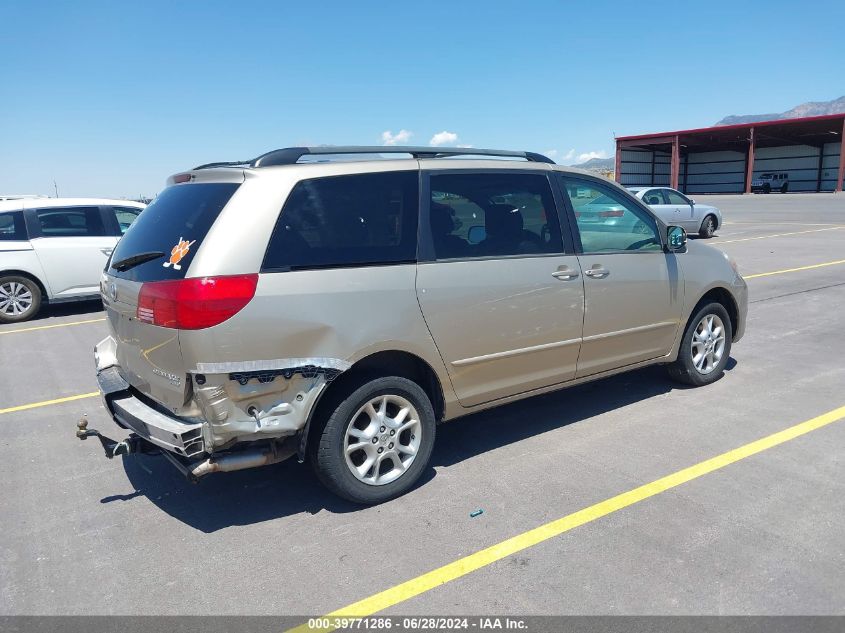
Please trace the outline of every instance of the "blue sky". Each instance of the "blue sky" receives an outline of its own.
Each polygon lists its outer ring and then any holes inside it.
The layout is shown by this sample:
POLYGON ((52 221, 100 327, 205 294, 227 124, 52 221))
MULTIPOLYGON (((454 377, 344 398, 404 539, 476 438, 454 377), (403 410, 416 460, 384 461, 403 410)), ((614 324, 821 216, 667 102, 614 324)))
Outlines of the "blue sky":
POLYGON ((159 192, 169 174, 204 162, 249 158, 273 148, 303 144, 380 144, 400 134, 399 142, 426 145, 431 142, 552 152, 559 163, 570 164, 585 156, 612 154, 613 136, 710 125, 727 114, 779 112, 809 100, 826 100, 845 95, 845 48, 842 37, 845 2, 602 2, 524 1, 314 2, 49 2, 0 0, 3 46, 0 73, 0 192, 53 194, 54 179, 61 195, 135 196, 159 192))

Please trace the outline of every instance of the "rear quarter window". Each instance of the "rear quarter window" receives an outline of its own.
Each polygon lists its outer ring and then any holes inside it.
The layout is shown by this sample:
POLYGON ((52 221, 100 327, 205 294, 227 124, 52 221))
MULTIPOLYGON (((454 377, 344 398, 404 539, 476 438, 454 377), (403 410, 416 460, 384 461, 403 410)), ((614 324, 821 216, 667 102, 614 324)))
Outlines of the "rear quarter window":
POLYGON ((198 183, 174 185, 166 189, 147 206, 127 229, 115 248, 109 266, 109 273, 115 276, 136 281, 153 281, 184 278, 193 258, 214 222, 239 186, 234 183, 198 183), (115 270, 114 264, 137 255, 158 252, 162 255, 122 271, 115 270))
POLYGON ((404 171, 349 175, 303 180, 294 187, 283 207, 266 252, 262 270, 268 272, 317 268, 381 265, 411 262, 416 260, 418 209, 418 171, 404 171))
POLYGON ((25 241, 28 239, 23 214, 21 211, 0 213, 0 241, 25 241))

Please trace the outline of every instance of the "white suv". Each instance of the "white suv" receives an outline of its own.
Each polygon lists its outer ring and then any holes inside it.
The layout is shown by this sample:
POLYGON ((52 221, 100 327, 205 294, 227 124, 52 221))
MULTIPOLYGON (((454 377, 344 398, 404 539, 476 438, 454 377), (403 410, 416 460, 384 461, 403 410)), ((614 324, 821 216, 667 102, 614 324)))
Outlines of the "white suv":
POLYGON ((53 303, 98 297, 100 276, 111 253, 120 237, 146 206, 139 203, 122 200, 72 198, 38 198, 0 201, 0 323, 19 322, 32 318, 39 310, 43 301, 53 303))
POLYGON ((787 193, 789 186, 789 177, 788 173, 764 173, 759 176, 752 179, 752 183, 751 188, 752 192, 758 192, 769 193, 772 191, 779 191, 782 193, 787 193))

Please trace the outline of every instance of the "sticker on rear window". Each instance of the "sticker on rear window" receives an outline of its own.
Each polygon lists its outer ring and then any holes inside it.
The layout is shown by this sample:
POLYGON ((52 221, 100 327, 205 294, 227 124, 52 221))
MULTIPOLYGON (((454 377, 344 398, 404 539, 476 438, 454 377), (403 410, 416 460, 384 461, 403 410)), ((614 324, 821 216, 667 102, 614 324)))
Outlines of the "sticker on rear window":
POLYGON ((172 265, 175 270, 181 270, 181 267, 179 263, 189 252, 190 248, 196 241, 196 240, 189 242, 180 236, 179 241, 173 248, 171 251, 171 256, 169 261, 163 263, 163 267, 167 268, 172 265))

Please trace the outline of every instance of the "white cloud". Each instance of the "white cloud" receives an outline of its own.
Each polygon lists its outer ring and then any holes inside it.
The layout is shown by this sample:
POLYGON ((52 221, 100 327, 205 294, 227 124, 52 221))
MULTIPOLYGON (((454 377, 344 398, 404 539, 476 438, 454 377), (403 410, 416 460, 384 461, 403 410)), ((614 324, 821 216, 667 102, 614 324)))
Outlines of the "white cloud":
POLYGON ((544 152, 544 156, 545 155, 550 158, 555 158, 558 154, 558 150, 554 149, 549 149, 544 152))
POLYGON ((413 132, 403 129, 394 134, 389 130, 383 132, 381 136, 383 145, 389 146, 407 143, 413 135, 413 132))
POLYGON ((579 154, 576 161, 576 165, 582 163, 594 158, 608 158, 607 153, 603 150, 599 151, 592 151, 584 153, 579 154))
POLYGON ((470 144, 458 144, 457 147, 460 148, 473 148, 474 146, 470 144))
POLYGON ((574 148, 571 148, 566 154, 563 158, 563 160, 570 160, 574 158, 576 153, 574 148))
POLYGON ((458 140, 458 136, 456 133, 450 132, 444 130, 444 131, 434 134, 430 141, 430 145, 434 146, 438 146, 446 144, 454 144, 458 140))

